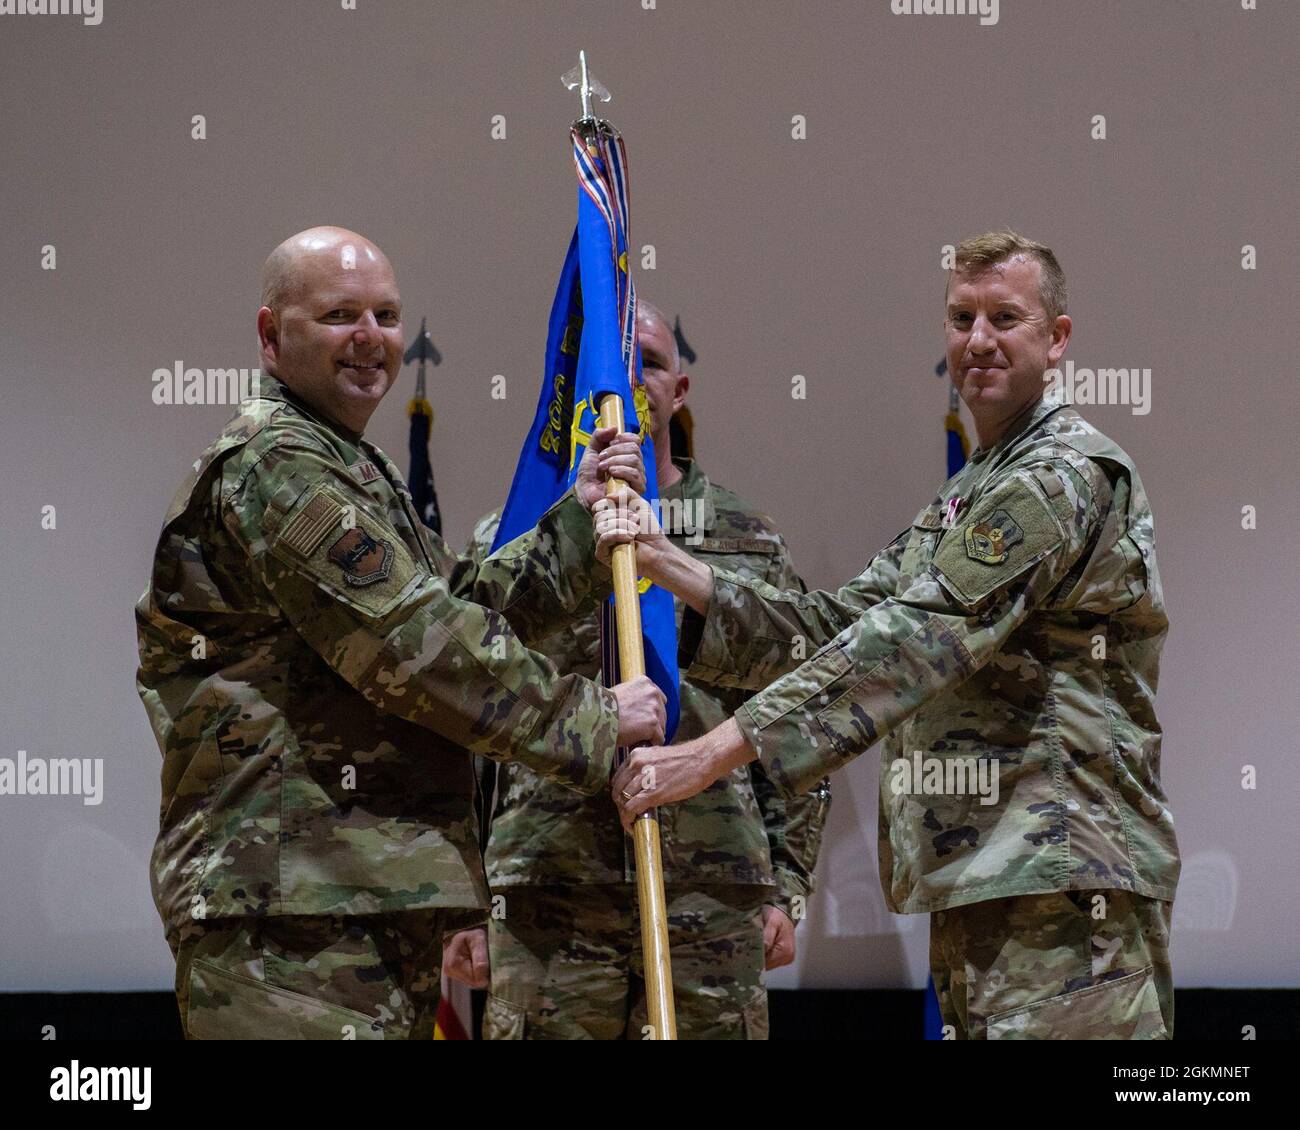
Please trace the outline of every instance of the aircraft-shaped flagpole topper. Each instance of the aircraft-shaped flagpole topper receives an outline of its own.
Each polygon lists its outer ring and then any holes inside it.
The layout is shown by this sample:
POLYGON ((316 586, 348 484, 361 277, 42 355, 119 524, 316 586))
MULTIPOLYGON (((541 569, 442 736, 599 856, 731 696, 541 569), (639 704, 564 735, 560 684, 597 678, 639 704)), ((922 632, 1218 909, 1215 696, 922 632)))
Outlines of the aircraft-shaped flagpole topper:
POLYGON ((404 365, 419 360, 416 395, 421 398, 425 396, 426 386, 425 368, 426 360, 436 366, 441 364, 442 356, 433 341, 426 327, 426 319, 422 318, 419 335, 406 352, 403 359, 404 365))

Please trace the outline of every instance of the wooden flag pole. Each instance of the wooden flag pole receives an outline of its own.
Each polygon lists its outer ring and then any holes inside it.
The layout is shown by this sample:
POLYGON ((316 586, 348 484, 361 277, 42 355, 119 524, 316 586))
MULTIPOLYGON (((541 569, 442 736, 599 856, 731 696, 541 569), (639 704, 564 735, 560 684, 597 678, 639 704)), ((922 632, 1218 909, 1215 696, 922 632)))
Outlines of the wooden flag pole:
MULTIPOLYGON (((639 815, 633 824, 633 833, 648 1017, 651 1040, 677 1040, 659 827, 656 809, 639 815)), ((616 546, 611 556, 621 680, 627 681, 645 674, 645 659, 641 624, 635 543, 616 546)), ((608 394, 601 401, 601 426, 624 431, 623 401, 619 395, 608 394)), ((624 488, 619 480, 609 479, 606 484, 607 495, 616 495, 624 488)))

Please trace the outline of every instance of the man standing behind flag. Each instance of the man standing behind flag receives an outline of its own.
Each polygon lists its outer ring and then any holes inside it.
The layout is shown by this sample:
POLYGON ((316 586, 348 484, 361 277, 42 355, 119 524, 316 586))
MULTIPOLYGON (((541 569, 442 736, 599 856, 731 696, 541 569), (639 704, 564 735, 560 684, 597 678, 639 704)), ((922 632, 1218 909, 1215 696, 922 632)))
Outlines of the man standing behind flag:
POLYGON ((1051 248, 1003 230, 960 243, 948 281, 944 322, 949 372, 974 419, 981 446, 896 539, 838 592, 786 592, 704 567, 650 529, 646 507, 620 511, 609 499, 595 504, 603 551, 637 534, 640 571, 675 592, 693 611, 683 624, 683 654, 693 656, 690 674, 722 685, 761 690, 723 724, 693 743, 634 751, 611 785, 626 821, 645 809, 693 796, 719 776, 757 757, 787 795, 854 759, 883 737, 878 860, 886 903, 896 913, 931 913, 930 960, 945 1020, 960 1038, 1167 1038, 1173 1031, 1173 989, 1167 942, 1180 857, 1160 776, 1161 729, 1153 704, 1167 626, 1149 503, 1131 456, 1081 417, 1046 380, 1063 356, 1071 335, 1064 275, 1051 248), (790 644, 806 638, 820 649, 802 662, 790 644))
MULTIPOLYGON (((572 798, 522 766, 508 766, 498 776, 495 807, 485 853, 489 884, 505 915, 449 939, 444 959, 447 974, 479 987, 492 986, 483 1025, 486 1038, 640 1038, 646 1012, 638 972, 636 901, 628 842, 608 797, 572 798)), ((767 1007, 761 972, 794 960, 796 923, 809 893, 830 796, 828 784, 784 801, 756 762, 719 779, 696 799, 659 810, 679 1039, 767 1037, 767 1007)), ((803 588, 771 520, 707 477, 693 460, 669 457, 670 420, 684 406, 690 378, 683 372, 673 332, 662 313, 641 299, 638 303, 638 330, 663 520, 674 543, 699 560, 777 588, 803 588)), ((699 737, 740 708, 747 693, 683 681, 678 739, 699 737)), ((559 669, 597 678, 600 671, 600 628, 594 616, 538 644, 559 669)), ((478 522, 468 554, 484 560, 495 538, 500 513, 493 512, 478 522)))

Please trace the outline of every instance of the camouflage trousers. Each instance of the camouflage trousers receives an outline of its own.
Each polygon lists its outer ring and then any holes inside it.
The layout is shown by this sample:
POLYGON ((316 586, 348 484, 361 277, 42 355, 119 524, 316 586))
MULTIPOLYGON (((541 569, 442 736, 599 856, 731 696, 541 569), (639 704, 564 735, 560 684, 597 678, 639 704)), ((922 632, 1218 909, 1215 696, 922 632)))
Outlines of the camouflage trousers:
MULTIPOLYGON (((484 1039, 643 1039, 648 1025, 636 890, 633 885, 586 885, 563 887, 505 887, 493 893, 505 893, 504 918, 488 922, 491 987, 483 1023, 484 1039)), ((709 886, 693 889, 669 889, 666 894, 678 1039, 767 1039, 767 996, 762 984, 764 954, 761 907, 770 888, 743 886, 709 886)))
POLYGON ((1173 991, 1168 949, 1171 904, 1120 890, 1084 890, 983 901, 931 914, 930 961, 945 1028, 951 1026, 957 1039, 1168 1039, 1173 1034, 1173 991))
POLYGON ((432 1039, 439 996, 444 909, 366 917, 344 916, 271 916, 196 922, 168 938, 177 960, 176 993, 186 1039, 432 1039))

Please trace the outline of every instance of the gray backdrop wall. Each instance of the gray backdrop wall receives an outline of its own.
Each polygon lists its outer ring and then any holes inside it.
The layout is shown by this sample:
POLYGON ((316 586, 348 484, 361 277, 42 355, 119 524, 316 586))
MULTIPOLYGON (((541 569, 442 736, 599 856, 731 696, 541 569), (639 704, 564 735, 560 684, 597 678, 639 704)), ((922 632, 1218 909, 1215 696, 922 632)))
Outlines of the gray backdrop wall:
MULTIPOLYGON (((576 102, 558 82, 582 45, 616 97, 607 111, 629 141, 633 242, 655 246, 656 270, 638 272, 642 293, 682 319, 701 360, 691 371, 699 453, 709 473, 774 514, 810 584, 838 585, 908 522, 944 477, 941 247, 1005 223, 1055 247, 1069 276, 1076 365, 1151 369, 1150 412, 1110 405, 1083 409, 1137 458, 1156 511, 1160 564, 1172 621, 1158 704, 1166 730, 1164 773, 1186 862, 1172 945, 1180 985, 1299 985, 1293 819, 1299 781, 1295 676, 1300 538, 1292 463, 1300 415, 1293 373, 1297 289, 1296 64, 1300 3, 1264 0, 1002 0, 995 25, 968 15, 894 15, 889 0, 842 3, 440 3, 320 0, 105 0, 98 26, 72 16, 0 15, 2 200, 0 306, 4 481, 0 757, 103 757, 104 799, 0 796, 0 990, 168 986, 172 966, 148 892, 147 859, 157 819, 159 756, 134 689, 133 604, 144 586, 163 511, 187 465, 220 429, 227 407, 154 405, 155 368, 254 366, 258 268, 270 248, 293 231, 325 221, 359 228, 392 255, 406 304, 408 338, 425 314, 446 361, 434 374, 434 465, 451 541, 462 544, 476 517, 502 500, 535 402, 549 302, 574 217, 575 190, 566 132, 576 102), (792 375, 806 377, 807 399, 791 399, 792 375), (490 397, 495 374, 508 378, 505 400, 490 397), (206 116, 206 141, 190 136, 196 114, 206 116)), ((876 757, 869 754, 836 778, 833 814, 798 964, 771 979, 778 986, 894 986, 924 983, 927 922, 884 911, 874 860, 876 757)), ((373 420, 372 436, 404 465, 409 371, 373 420)))

